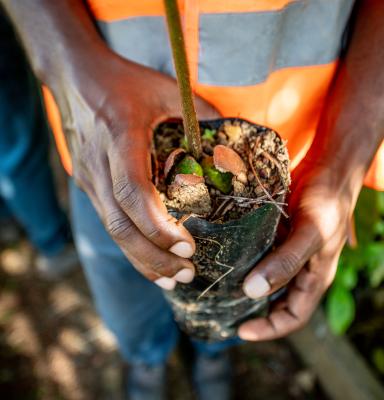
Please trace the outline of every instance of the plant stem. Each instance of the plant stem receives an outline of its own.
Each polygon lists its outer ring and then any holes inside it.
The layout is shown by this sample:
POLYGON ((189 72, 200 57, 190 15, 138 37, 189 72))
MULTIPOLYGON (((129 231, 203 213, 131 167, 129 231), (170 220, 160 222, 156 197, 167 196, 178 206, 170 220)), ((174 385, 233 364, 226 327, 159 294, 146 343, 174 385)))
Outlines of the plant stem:
POLYGON ((177 79, 179 89, 181 98, 183 121, 188 147, 188 149, 197 161, 202 157, 202 150, 199 126, 195 109, 188 65, 183 34, 177 0, 164 0, 168 29, 177 79))

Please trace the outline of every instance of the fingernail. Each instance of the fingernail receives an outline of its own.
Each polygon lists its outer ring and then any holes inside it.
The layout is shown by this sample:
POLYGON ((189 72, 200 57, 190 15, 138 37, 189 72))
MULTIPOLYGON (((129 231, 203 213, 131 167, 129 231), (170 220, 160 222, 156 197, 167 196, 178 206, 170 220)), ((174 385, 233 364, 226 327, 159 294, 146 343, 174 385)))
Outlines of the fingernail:
POLYGON ((240 327, 238 331, 238 335, 240 338, 240 339, 248 341, 254 341, 258 340, 258 334, 251 330, 246 327, 240 327))
POLYGON ((173 290, 176 284, 176 282, 174 279, 166 277, 162 277, 158 279, 153 282, 163 289, 168 290, 173 290))
POLYGON ((173 277, 176 281, 183 283, 189 283, 193 280, 194 276, 194 271, 190 269, 186 268, 184 268, 176 273, 173 277))
POLYGON ((169 251, 176 255, 184 258, 188 258, 192 257, 193 253, 193 249, 191 245, 187 242, 176 242, 169 250, 169 251))
POLYGON ((271 287, 269 283, 264 277, 259 274, 256 274, 246 281, 244 284, 243 290, 247 296, 254 299, 258 298, 263 297, 270 291, 271 287))

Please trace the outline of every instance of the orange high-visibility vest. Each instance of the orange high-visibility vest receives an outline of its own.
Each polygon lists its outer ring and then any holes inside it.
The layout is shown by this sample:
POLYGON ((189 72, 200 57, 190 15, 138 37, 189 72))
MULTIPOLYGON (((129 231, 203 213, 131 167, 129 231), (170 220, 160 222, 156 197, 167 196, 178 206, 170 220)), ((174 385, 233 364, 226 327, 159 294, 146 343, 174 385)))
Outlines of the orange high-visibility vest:
MULTIPOLYGON (((354 3, 354 0, 179 0, 179 6, 182 16, 193 90, 214 105, 226 117, 241 117, 275 129, 287 141, 293 169, 303 159, 313 140, 327 93, 336 71, 345 33, 354 3)), ((107 44, 123 57, 171 75, 175 76, 167 33, 162 0, 86 0, 107 44)), ((67 171, 71 173, 71 161, 61 128, 59 113, 50 93, 45 89, 48 113, 62 160, 67 171)), ((365 179, 365 184, 379 190, 384 190, 384 146, 383 142, 365 179)))

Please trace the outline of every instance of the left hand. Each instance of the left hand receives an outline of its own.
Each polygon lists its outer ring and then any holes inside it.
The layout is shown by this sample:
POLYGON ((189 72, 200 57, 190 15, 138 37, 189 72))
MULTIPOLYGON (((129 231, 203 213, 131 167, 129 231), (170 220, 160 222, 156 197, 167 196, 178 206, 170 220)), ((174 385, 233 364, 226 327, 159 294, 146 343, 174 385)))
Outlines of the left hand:
POLYGON ((304 161, 294 173, 289 202, 289 209, 291 229, 285 241, 257 265, 255 269, 247 276, 243 288, 248 297, 257 298, 266 296, 287 285, 287 293, 283 298, 273 305, 268 316, 248 321, 240 326, 238 333, 242 339, 258 341, 275 339, 286 335, 302 327, 309 319, 324 293, 333 281, 336 271, 339 256, 347 237, 347 227, 355 205, 356 187, 362 183, 338 178, 341 173, 319 163, 304 161))

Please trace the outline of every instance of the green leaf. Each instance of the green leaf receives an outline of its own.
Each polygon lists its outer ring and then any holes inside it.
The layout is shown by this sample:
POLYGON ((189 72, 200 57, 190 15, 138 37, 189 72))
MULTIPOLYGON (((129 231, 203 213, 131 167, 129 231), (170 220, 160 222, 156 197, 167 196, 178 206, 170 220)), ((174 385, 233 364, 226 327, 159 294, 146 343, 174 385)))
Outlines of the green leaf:
POLYGON ((203 170, 199 163, 192 157, 190 156, 186 156, 183 160, 178 163, 175 169, 175 175, 180 174, 193 174, 199 176, 203 176, 203 170))
POLYGON ((384 217, 384 192, 377 192, 376 197, 377 195, 377 204, 378 210, 382 217, 383 215, 384 217))
POLYGON ((384 242, 374 242, 364 247, 364 252, 366 259, 366 265, 365 272, 369 279, 371 287, 378 287, 384 280, 384 242))
POLYGON ((216 134, 216 130, 211 130, 206 128, 204 131, 203 136, 202 134, 202 139, 212 142, 214 142, 214 138, 216 134))
POLYGON ((355 316, 355 302, 353 297, 351 293, 343 287, 335 285, 331 289, 327 297, 326 302, 326 314, 329 325, 332 332, 337 335, 341 335, 346 332, 349 327, 353 321, 355 316))
POLYGON ((377 370, 382 374, 384 374, 384 348, 382 347, 378 348, 375 348, 373 351, 372 356, 372 360, 377 370))
POLYGON ((339 261, 339 268, 344 268, 348 266, 356 270, 357 271, 359 271, 365 268, 366 263, 366 259, 364 255, 364 247, 360 246, 354 249, 352 249, 346 246, 344 248, 339 261))
POLYGON ((230 193, 232 186, 232 179, 233 175, 228 172, 224 173, 217 170, 213 164, 212 157, 207 157, 202 161, 202 165, 204 174, 212 185, 223 193, 226 194, 230 193))
POLYGON ((368 243, 374 240, 375 236, 374 228, 375 222, 380 219, 379 206, 379 192, 375 191, 371 189, 363 189, 360 194, 357 204, 355 214, 355 221, 357 237, 359 245, 363 245, 368 243))
POLYGON ((376 235, 383 236, 384 238, 384 220, 380 220, 376 221, 373 227, 373 230, 376 235))
POLYGON ((346 265, 341 261, 340 261, 335 280, 336 284, 339 285, 348 290, 351 290, 355 288, 357 284, 358 280, 358 272, 356 267, 352 264, 346 265))

